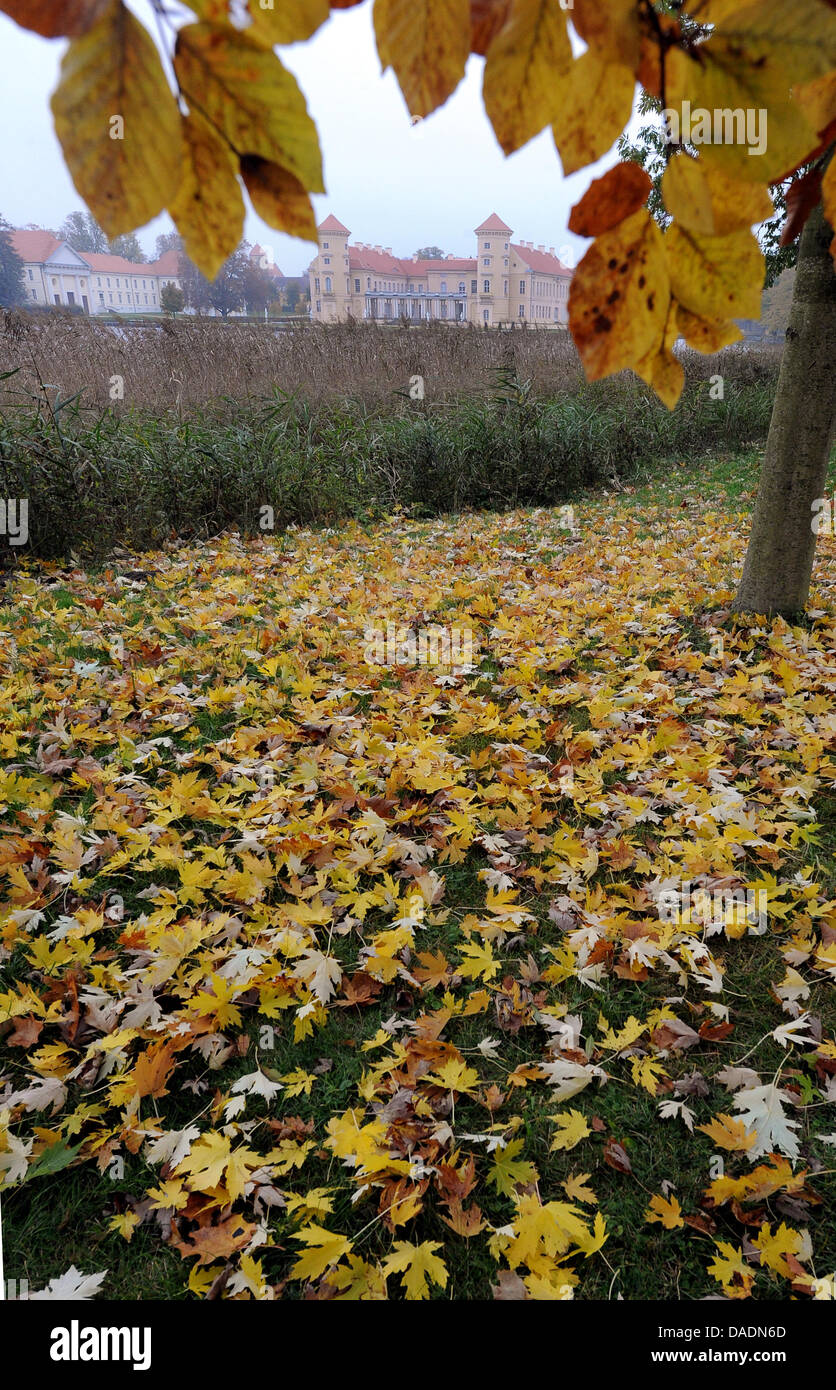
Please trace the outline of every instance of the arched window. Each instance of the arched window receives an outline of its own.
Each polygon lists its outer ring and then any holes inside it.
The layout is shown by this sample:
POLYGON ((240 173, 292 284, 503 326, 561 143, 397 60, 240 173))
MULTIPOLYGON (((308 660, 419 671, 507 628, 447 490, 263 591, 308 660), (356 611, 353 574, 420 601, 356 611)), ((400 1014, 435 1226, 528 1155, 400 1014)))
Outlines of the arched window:
POLYGON ((325 278, 325 285, 326 293, 330 293, 332 290, 332 281, 330 275, 325 278))

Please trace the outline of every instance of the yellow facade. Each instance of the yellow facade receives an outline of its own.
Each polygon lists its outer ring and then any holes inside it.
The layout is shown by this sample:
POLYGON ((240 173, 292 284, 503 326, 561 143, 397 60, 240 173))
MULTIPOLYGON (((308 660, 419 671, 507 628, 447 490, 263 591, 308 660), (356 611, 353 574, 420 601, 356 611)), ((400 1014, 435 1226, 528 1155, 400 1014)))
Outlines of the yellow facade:
POLYGON ((402 319, 417 323, 432 320, 490 326, 520 325, 547 328, 566 328, 571 271, 550 248, 512 240, 514 232, 494 214, 476 230, 476 256, 468 258, 448 257, 435 261, 396 257, 390 248, 349 242, 350 230, 331 215, 318 227, 318 253, 309 268, 312 318, 319 322, 337 322, 352 319, 391 323, 402 319))

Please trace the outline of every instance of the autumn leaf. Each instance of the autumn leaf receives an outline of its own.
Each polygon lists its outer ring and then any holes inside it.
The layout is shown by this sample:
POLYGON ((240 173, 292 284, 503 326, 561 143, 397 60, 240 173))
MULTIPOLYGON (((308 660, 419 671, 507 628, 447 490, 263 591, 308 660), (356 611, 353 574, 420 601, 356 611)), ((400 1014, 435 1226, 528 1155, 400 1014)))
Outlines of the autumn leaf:
POLYGON ((632 1173, 632 1163, 623 1145, 612 1137, 606 1140, 603 1153, 604 1161, 618 1172, 627 1173, 632 1173))
POLYGON ((733 1298, 747 1297, 754 1280, 754 1273, 747 1265, 741 1251, 735 1249, 728 1241, 715 1241, 719 1253, 708 1267, 708 1272, 723 1285, 726 1295, 733 1298))
POLYGON ((597 1205, 597 1199, 591 1188, 587 1185, 590 1177, 588 1173, 570 1175, 562 1184, 567 1195, 572 1202, 578 1201, 585 1204, 597 1205))
POLYGON ((488 49, 483 80, 483 94, 485 109, 500 145, 506 154, 514 152, 559 117, 560 107, 557 94, 560 82, 572 61, 565 14, 557 0, 511 0, 508 18, 488 49))
POLYGON ((638 63, 640 50, 640 26, 639 11, 634 0, 609 0, 605 10, 594 0, 573 0, 572 17, 574 26, 591 50, 613 62, 626 64, 633 71, 638 63))
POLYGON ((790 100, 789 88, 823 75, 836 61, 833 20, 827 5, 815 0, 803 7, 787 7, 782 0, 760 0, 723 15, 706 42, 700 43, 692 57, 677 47, 668 52, 666 66, 666 101, 669 108, 679 110, 687 99, 695 111, 705 111, 712 126, 710 139, 700 145, 701 156, 736 174, 742 180, 766 184, 795 169, 817 140, 799 106, 790 100), (739 129, 739 112, 745 124, 747 112, 766 120, 766 130, 739 129), (713 115, 728 113, 718 141, 714 140, 713 115))
POLYGON ((666 320, 670 295, 670 282, 662 235, 649 213, 641 209, 626 218, 614 229, 598 237, 580 262, 570 287, 569 310, 571 328, 588 377, 593 380, 631 366, 660 340, 666 320))
POLYGON ((186 25, 178 31, 175 53, 175 71, 186 101, 196 108, 238 157, 249 155, 277 164, 298 179, 309 192, 323 192, 320 150, 316 131, 296 81, 271 51, 260 46, 244 33, 225 26, 199 23, 186 25))
POLYGON ((470 49, 470 17, 468 0, 374 0, 373 17, 378 53, 383 70, 393 68, 411 116, 424 118, 446 101, 464 75, 465 65, 470 49))
POLYGON ((668 1198, 658 1195, 653 1195, 650 1199, 649 1208, 644 1217, 645 1221, 650 1224, 657 1222, 661 1223, 666 1230, 672 1230, 685 1225, 680 1205, 675 1195, 668 1198))
MULTIPOLYGON (((619 63, 606 63, 595 49, 590 48, 574 60, 557 84, 555 108, 552 120, 552 132, 565 176, 572 174, 604 155, 619 137, 630 119, 635 88, 635 79, 631 70, 619 63)), ((634 169, 641 171, 638 165, 630 165, 634 169)))
POLYGON ((214 278, 226 258, 240 242, 244 223, 244 203, 237 177, 234 157, 227 146, 195 109, 184 118, 182 127, 184 152, 182 181, 169 207, 171 216, 182 237, 187 255, 209 278, 214 278))
POLYGON ((89 30, 105 12, 113 0, 1 0, 0 9, 24 27, 46 37, 77 37, 89 30))
POLYGON ((783 1277, 790 1277, 791 1272, 788 1263, 788 1257, 798 1255, 803 1243, 801 1234, 788 1228, 783 1221, 774 1234, 769 1223, 764 1224, 753 1241, 754 1246, 760 1251, 760 1263, 783 1277))
POLYGON ((682 229, 700 236, 722 236, 744 229, 748 229, 772 216, 774 207, 765 189, 755 184, 742 184, 720 168, 702 159, 693 158, 685 154, 678 154, 669 160, 662 178, 661 191, 665 206, 682 229))
POLYGON ((171 1243, 184 1259, 197 1255, 197 1267, 206 1266, 216 1259, 228 1259, 250 1243, 257 1230, 255 1225, 233 1213, 215 1223, 202 1225, 181 1239, 176 1231, 172 1234, 171 1243))
POLYGON ((152 38, 120 0, 114 0, 92 27, 72 41, 61 63, 61 79, 51 101, 56 130, 75 186, 110 238, 132 230, 157 216, 174 197, 181 177, 182 151, 179 114, 152 38))
POLYGON ((307 191, 297 177, 279 165, 252 155, 242 155, 240 163, 241 174, 255 211, 269 225, 288 234, 315 241, 317 236, 314 212, 307 191))
POLYGON ((706 318, 757 317, 760 312, 760 295, 763 279, 763 257, 755 237, 749 231, 739 230, 720 236, 705 236, 689 232, 674 224, 664 238, 664 248, 671 289, 678 302, 693 313, 706 318))
POLYGON ((148 1096, 159 1098, 167 1094, 166 1084, 174 1068, 175 1062, 175 1042, 154 1044, 140 1055, 134 1068, 133 1077, 136 1088, 136 1093, 139 1097, 148 1096))
MULTIPOLYGON (((247 9, 252 21, 247 30, 249 36, 269 47, 277 45, 288 45, 308 38, 328 19, 330 11, 328 0, 281 0, 278 4, 264 5, 258 0, 248 0, 247 9)), ((194 6, 197 13, 204 17, 199 6, 194 6)))
POLYGON ((471 25, 470 46, 472 52, 484 57, 492 40, 501 29, 506 21, 510 5, 510 0, 470 0, 470 17, 471 25))
POLYGON ((422 1300, 429 1297, 431 1283, 443 1289, 447 1285, 448 1273, 443 1261, 435 1252, 442 1248, 439 1242, 426 1241, 418 1245, 403 1241, 397 1241, 383 1264, 387 1273, 396 1272, 402 1274, 402 1281, 408 1300, 422 1300))
POLYGON ((309 1280, 317 1279, 330 1267, 336 1264, 352 1250, 352 1242, 346 1237, 330 1232, 314 1223, 310 1223, 291 1237, 305 1244, 307 1248, 300 1254, 291 1270, 291 1277, 309 1280))
POLYGON ((632 162, 621 162, 592 182, 570 214, 569 229, 579 235, 589 237, 598 236, 612 229, 643 206, 652 187, 651 179, 644 169, 632 162))
POLYGON ((466 1239, 471 1239, 485 1229, 487 1224, 478 1205, 474 1204, 468 1209, 464 1209, 460 1201, 453 1199, 448 1204, 449 1216, 440 1212, 441 1219, 458 1235, 466 1239))
POLYGON ((566 1112, 559 1112, 552 1116, 552 1120, 558 1127, 558 1133, 554 1136, 550 1147, 551 1151, 569 1150, 573 1148, 591 1132, 585 1118, 582 1113, 573 1109, 566 1112))
POLYGON ((751 1150, 755 1141, 753 1135, 749 1133, 741 1120, 725 1114, 721 1114, 714 1117, 708 1124, 696 1127, 702 1132, 706 1133, 719 1147, 732 1152, 746 1152, 751 1150))
POLYGON ((538 1176, 537 1170, 534 1164, 526 1160, 517 1158, 523 1147, 523 1139, 511 1141, 495 1155, 487 1181, 501 1194, 509 1197, 513 1195, 517 1188, 535 1182, 538 1176))
POLYGON ((427 1074, 426 1080, 445 1089, 463 1094, 472 1093, 479 1081, 479 1074, 474 1069, 467 1066, 461 1058, 451 1058, 438 1068, 436 1072, 427 1074))

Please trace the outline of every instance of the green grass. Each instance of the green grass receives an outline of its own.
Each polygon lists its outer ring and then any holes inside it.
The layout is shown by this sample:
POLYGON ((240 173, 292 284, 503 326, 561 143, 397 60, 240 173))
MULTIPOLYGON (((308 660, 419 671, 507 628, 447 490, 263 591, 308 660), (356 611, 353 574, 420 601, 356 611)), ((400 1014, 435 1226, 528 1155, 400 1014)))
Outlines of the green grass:
MULTIPOLYGON (((604 1126, 571 1153, 551 1153, 553 1105, 544 1104, 542 1088, 517 1091, 526 1156, 537 1163, 542 1191, 560 1200, 560 1184, 572 1174, 587 1172, 611 1232, 601 1256, 582 1270, 585 1298, 701 1299, 716 1288, 704 1270, 713 1244, 689 1228, 668 1232, 643 1220, 650 1196, 670 1181, 686 1215, 697 1211, 714 1142, 675 1119, 659 1123, 653 1097, 615 1078, 603 1088, 590 1087, 568 1103, 604 1126), (625 1146, 633 1173, 617 1173, 602 1160, 604 1140, 611 1135, 625 1146)), ((106 1219, 157 1175, 138 1159, 126 1161, 124 1178, 99 1177, 89 1165, 34 1179, 2 1195, 6 1275, 38 1287, 70 1265, 108 1270, 108 1297, 171 1300, 186 1297, 183 1260, 150 1227, 138 1227, 130 1243, 106 1228, 106 1219)), ((251 1040, 249 1052, 224 1070, 223 1086, 251 1069, 257 1047, 261 1064, 278 1072, 315 1069, 324 1057, 332 1062, 311 1094, 288 1102, 285 1110, 306 1120, 320 1120, 353 1104, 367 1057, 360 1047, 393 1013, 391 994, 384 1004, 330 1011, 326 1025, 300 1044, 290 1042, 276 1025, 274 1047, 258 1048, 265 1020, 248 1011, 243 1024, 251 1040)), ((698 1063, 690 1053, 673 1054, 665 1065, 673 1079, 752 1053, 748 1063, 766 1076, 787 1068, 787 1054, 765 1034, 763 1001, 784 967, 775 938, 724 941, 720 952, 727 971, 723 993, 734 1001, 734 1036, 700 1048, 698 1063)), ((709 512, 744 511, 751 505, 757 481, 757 456, 750 452, 736 457, 697 460, 684 467, 661 462, 638 470, 631 491, 606 498, 587 493, 588 503, 617 513, 655 505, 674 518, 683 504, 709 512)), ((485 900, 478 872, 487 861, 476 847, 462 864, 444 866, 446 921, 421 933, 421 950, 450 950, 461 941, 457 923, 485 900)), ((594 1000, 575 980, 566 982, 563 999, 570 1011, 597 1006, 614 1028, 678 991, 661 971, 640 984, 609 982, 594 1000)), ((446 1241, 447 1229, 430 1209, 420 1238, 445 1241, 451 1283, 437 1298, 480 1299, 488 1297, 498 1269, 478 1243, 446 1241)), ((817 813, 817 841, 800 845, 792 870, 805 867, 836 891, 836 796, 821 791, 812 803, 817 813)), ((538 919, 502 957, 509 971, 530 953, 544 965, 543 947, 560 941, 542 903, 534 894, 526 905, 538 919)), ((350 1235, 362 1231, 357 1253, 368 1254, 380 1239, 380 1227, 367 1231, 373 1213, 368 1204, 350 1205, 348 1188, 337 1188, 334 1226, 350 1235)), ((524 1029, 518 1039, 503 1033, 501 1062, 485 1062, 484 1074, 502 1088, 510 1068, 531 1056, 524 1029)), ((491 1014, 455 1020, 448 1034, 464 1054, 497 1029, 491 1014)), ((206 1094, 176 1093, 165 1100, 166 1125, 176 1127, 211 1102, 212 1077, 206 1094)), ((278 1246, 264 1253, 267 1278, 276 1277, 294 1247, 286 1238, 293 1228, 279 1211, 271 1220, 278 1246)), ((816 1269, 821 1275, 836 1268, 836 1222, 815 1221, 816 1269)), ((836 1001, 824 976, 808 1001, 828 1034, 836 1030, 836 1001)), ((130 909, 145 883, 168 881, 159 870, 145 879, 103 878, 94 889, 122 893, 130 909)), ((510 1203, 481 1183, 476 1196, 488 1221, 499 1226, 510 1218, 510 1203)), ((228 733, 230 717, 198 713, 199 747, 211 746, 228 733)), ((803 1143, 833 1127, 823 1106, 800 1110, 803 1143)), ((338 1161, 312 1157, 304 1172, 309 1187, 329 1184, 338 1161)), ((485 1109, 463 1097, 456 1107, 461 1127, 476 1132, 485 1126, 485 1109)), ((683 642, 705 654, 708 643, 695 613, 680 617, 683 642)), ((699 1126, 729 1099, 714 1086, 709 1097, 691 1100, 699 1126)), ((450 745, 460 757, 483 751, 492 738, 476 731, 450 745)), ((590 729, 589 711, 579 703, 561 707, 561 714, 576 732, 590 729)), ((717 1238, 739 1243, 741 1230, 724 1209, 718 1214, 717 1238)), ((755 1294, 766 1299, 784 1297, 778 1283, 759 1271, 755 1294)), ((440 1007, 441 991, 433 990, 411 1002, 425 1011, 440 1007)), ((579 670, 595 670, 595 644, 591 641, 577 660, 579 670)), ((816 1184, 833 1206, 836 1184, 831 1172, 816 1184)), ((81 642, 65 650, 81 659, 97 656, 97 649, 81 642)), ((347 964, 358 943, 334 941, 334 951, 347 964)), ((58 608, 71 609, 76 598, 64 587, 56 593, 58 608)), ((485 675, 488 686, 501 670, 494 661, 485 675)), ((206 1068, 194 1060, 192 1077, 203 1077, 206 1068)), ((769 1207, 773 1225, 783 1219, 779 1209, 769 1207)), ((299 1297, 299 1286, 289 1286, 287 1297, 299 1297)), ((615 881, 604 869, 598 881, 615 881)))
MULTIPOLYGON (((281 531, 287 525, 328 526, 347 518, 364 521, 401 509, 418 518, 479 509, 500 510, 560 503, 591 489, 634 482, 641 502, 652 478, 660 501, 667 495, 664 476, 718 448, 739 449, 766 436, 775 382, 766 367, 762 373, 730 381, 724 401, 706 401, 703 381, 691 382, 671 413, 625 376, 538 399, 524 392, 511 406, 487 384, 467 398, 418 407, 397 397, 373 407, 356 400, 309 402, 297 396, 217 402, 188 417, 128 408, 94 410, 75 399, 51 411, 27 403, 0 411, 0 496, 29 499, 29 555, 51 558, 77 553, 88 563, 118 544, 137 550, 159 546, 175 536, 204 540, 231 526, 252 537, 281 531)), ((732 499, 737 481, 719 465, 704 485, 725 483, 732 499)))

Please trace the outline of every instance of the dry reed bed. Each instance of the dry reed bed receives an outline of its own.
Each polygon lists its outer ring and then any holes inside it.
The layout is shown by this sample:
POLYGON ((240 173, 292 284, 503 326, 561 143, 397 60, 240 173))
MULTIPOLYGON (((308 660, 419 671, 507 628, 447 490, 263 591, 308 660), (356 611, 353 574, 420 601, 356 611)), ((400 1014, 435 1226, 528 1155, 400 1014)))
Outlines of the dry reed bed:
MULTIPOLYGON (((520 380, 530 381, 532 396, 547 398, 581 389, 585 378, 569 334, 553 331, 493 331, 442 324, 385 327, 360 323, 299 326, 283 330, 214 319, 163 319, 139 325, 110 325, 77 316, 35 317, 6 311, 0 330, 0 373, 15 373, 0 382, 0 408, 18 404, 42 391, 42 382, 65 397, 81 392, 85 404, 102 407, 112 403, 111 389, 114 376, 123 379, 125 405, 156 411, 189 411, 213 399, 262 397, 277 388, 320 402, 349 397, 374 409, 397 402, 397 393, 408 393, 411 376, 422 375, 428 401, 443 402, 486 392, 499 369, 511 369, 520 380)), ((689 383, 702 382, 719 372, 739 386, 775 380, 781 349, 736 347, 709 358, 687 350, 681 355, 689 383)), ((616 387, 646 394, 646 388, 625 375, 616 387)))

